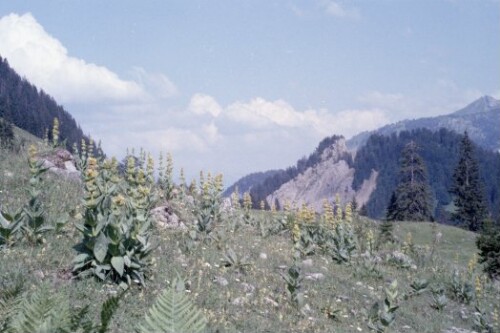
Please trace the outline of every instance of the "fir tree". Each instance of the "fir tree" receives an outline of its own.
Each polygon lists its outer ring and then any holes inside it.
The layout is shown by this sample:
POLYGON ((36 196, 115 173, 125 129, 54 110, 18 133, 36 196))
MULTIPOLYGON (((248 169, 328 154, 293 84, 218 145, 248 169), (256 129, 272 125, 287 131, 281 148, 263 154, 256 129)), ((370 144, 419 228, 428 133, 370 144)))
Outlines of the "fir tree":
POLYGON ((480 231, 487 212, 485 203, 483 186, 480 180, 479 169, 475 156, 473 143, 470 140, 467 132, 465 132, 460 147, 458 163, 454 171, 453 178, 453 184, 450 192, 454 195, 454 202, 456 210, 452 215, 452 219, 457 223, 466 227, 472 231, 480 231))
POLYGON ((479 251, 479 263, 484 264, 484 272, 488 274, 492 278, 500 279, 500 225, 494 225, 492 220, 487 219, 484 226, 482 235, 476 239, 476 245, 479 251))
POLYGON ((387 210, 387 219, 392 221, 396 220, 403 221, 428 221, 432 219, 431 194, 428 182, 426 167, 422 159, 418 153, 418 146, 413 140, 406 145, 401 154, 399 178, 399 182, 393 194, 387 210))
POLYGON ((392 243, 395 241, 393 230, 394 228, 394 224, 392 221, 388 220, 384 220, 383 222, 379 224, 379 235, 377 241, 376 247, 379 249, 383 244, 392 243))

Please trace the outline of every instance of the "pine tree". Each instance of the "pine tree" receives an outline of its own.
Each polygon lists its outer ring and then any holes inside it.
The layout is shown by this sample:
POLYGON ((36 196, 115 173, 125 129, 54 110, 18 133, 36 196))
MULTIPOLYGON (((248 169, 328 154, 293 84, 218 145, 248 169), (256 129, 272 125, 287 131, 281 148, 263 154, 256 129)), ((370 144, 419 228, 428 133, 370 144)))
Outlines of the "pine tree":
POLYGON ((418 153, 418 146, 414 141, 410 141, 404 148, 401 154, 399 178, 399 182, 395 190, 387 211, 387 219, 393 221, 393 220, 406 221, 428 221, 432 219, 431 193, 429 188, 426 168, 423 160, 418 153))
POLYGON ((470 140, 467 132, 465 132, 460 146, 458 163, 454 171, 453 178, 453 184, 450 193, 454 195, 454 202, 456 210, 452 215, 452 219, 457 223, 466 227, 472 231, 476 231, 481 230, 483 222, 487 213, 484 195, 483 185, 480 180, 478 163, 475 157, 473 142, 470 140))

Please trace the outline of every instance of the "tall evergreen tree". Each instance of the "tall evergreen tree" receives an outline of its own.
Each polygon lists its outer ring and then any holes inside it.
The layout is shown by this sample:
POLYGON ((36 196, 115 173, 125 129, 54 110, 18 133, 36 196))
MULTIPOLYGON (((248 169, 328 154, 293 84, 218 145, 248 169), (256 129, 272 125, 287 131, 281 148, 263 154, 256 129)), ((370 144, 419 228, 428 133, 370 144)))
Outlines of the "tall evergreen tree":
POLYGON ((470 231, 476 231, 481 230, 483 222, 487 214, 487 210, 484 195, 483 185, 480 179, 478 163, 475 156, 474 147, 469 137, 467 132, 465 132, 460 147, 458 163, 454 171, 452 187, 450 193, 454 194, 454 202, 456 210, 452 215, 452 219, 457 223, 467 227, 470 231))
POLYGON ((0 118, 0 148, 6 148, 10 149, 13 147, 14 137, 13 127, 11 123, 8 121, 0 118))
POLYGON ((428 221, 432 219, 432 215, 431 194, 425 165, 422 159, 418 153, 418 146, 414 141, 410 141, 404 148, 401 153, 399 177, 399 182, 393 194, 387 210, 387 220, 412 221, 428 221))

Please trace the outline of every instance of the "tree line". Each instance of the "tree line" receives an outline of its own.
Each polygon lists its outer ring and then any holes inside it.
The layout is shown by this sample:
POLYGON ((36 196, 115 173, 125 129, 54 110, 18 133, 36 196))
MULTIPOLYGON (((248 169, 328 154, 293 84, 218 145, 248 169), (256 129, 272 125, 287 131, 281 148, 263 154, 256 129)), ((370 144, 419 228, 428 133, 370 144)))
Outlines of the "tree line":
MULTIPOLYGON (((377 186, 362 211, 371 218, 385 219, 391 198, 400 178, 402 151, 409 142, 414 142, 418 147, 418 152, 426 166, 431 207, 431 214, 439 223, 456 224, 456 220, 452 215, 454 194, 451 190, 454 183, 454 172, 459 160, 461 146, 464 136, 445 129, 434 132, 427 129, 419 129, 411 131, 405 131, 388 136, 375 134, 370 137, 365 145, 357 152, 354 164, 355 172, 353 184, 354 189, 359 189, 364 179, 368 178, 373 169, 379 172, 377 186)), ((486 211, 495 218, 499 217, 500 199, 500 154, 479 147, 469 140, 477 166, 479 175, 479 180, 483 187, 483 192, 486 211)))
POLYGON ((82 130, 73 117, 49 95, 32 84, 25 78, 23 78, 12 69, 8 63, 7 59, 0 57, 0 116, 6 123, 10 123, 38 137, 42 138, 48 133, 49 139, 52 140, 52 134, 50 130, 56 117, 59 121, 59 129, 60 141, 66 143, 66 148, 70 148, 76 143, 80 148, 82 139, 88 143, 90 139, 82 130))

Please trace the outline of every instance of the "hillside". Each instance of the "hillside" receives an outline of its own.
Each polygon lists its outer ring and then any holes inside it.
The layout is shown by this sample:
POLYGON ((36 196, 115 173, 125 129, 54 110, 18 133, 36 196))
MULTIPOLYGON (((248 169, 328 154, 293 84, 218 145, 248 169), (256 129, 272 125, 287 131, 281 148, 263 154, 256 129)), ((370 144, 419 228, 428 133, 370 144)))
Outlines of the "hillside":
POLYGON ((500 102, 486 95, 451 115, 400 122, 386 126, 372 133, 363 133, 346 142, 342 149, 342 158, 332 158, 322 153, 326 150, 335 150, 336 141, 340 138, 336 136, 322 141, 314 153, 308 159, 302 158, 297 165, 252 185, 250 192, 254 201, 254 207, 258 207, 260 200, 281 205, 286 201, 300 205, 304 203, 311 205, 318 211, 322 211, 321 202, 325 199, 332 201, 336 194, 340 195, 342 202, 348 201, 355 197, 360 205, 365 205, 368 216, 375 218, 383 218, 392 191, 397 181, 399 155, 402 148, 409 140, 414 139, 421 147, 421 152, 428 169, 435 205, 436 218, 443 223, 448 222, 448 214, 451 198, 448 192, 451 185, 451 176, 456 162, 460 137, 464 129, 468 129, 471 138, 478 140, 477 152, 490 211, 495 217, 500 214, 499 209, 500 177, 497 171, 500 167, 498 154, 494 153, 496 138, 500 139, 500 102), (356 152, 351 154, 347 147, 363 143, 356 152), (446 129, 450 127, 461 132, 446 129))
MULTIPOLYGON (((83 238, 76 227, 84 222, 85 210, 81 203, 87 195, 78 182, 69 182, 48 173, 42 176, 41 201, 45 210, 45 223, 56 228, 44 233, 41 244, 31 243, 22 237, 0 247, 0 286, 0 306, 10 307, 15 301, 5 293, 18 287, 25 302, 13 311, 0 311, 0 322, 9 324, 8 318, 26 308, 29 300, 37 306, 51 307, 59 320, 43 323, 49 327, 68 324, 64 319, 88 306, 88 314, 82 318, 95 324, 104 301, 113 296, 121 295, 115 312, 110 321, 107 332, 136 332, 138 323, 143 323, 147 312, 162 292, 179 276, 184 282, 175 287, 197 307, 207 322, 205 332, 369 332, 372 305, 385 302, 388 296, 387 287, 398 294, 389 301, 398 306, 389 329, 395 332, 446 333, 477 329, 475 299, 480 300, 483 321, 496 325, 492 317, 500 292, 499 285, 487 279, 475 261, 475 234, 457 228, 429 223, 395 223, 393 232, 398 241, 374 247, 378 237, 378 223, 355 215, 352 221, 342 219, 343 230, 351 232, 352 238, 344 239, 355 247, 345 261, 336 261, 335 252, 316 244, 309 244, 305 253, 293 260, 293 249, 303 248, 301 243, 294 244, 290 227, 297 224, 304 234, 311 228, 318 234, 325 227, 323 217, 307 222, 294 213, 233 210, 220 212, 220 218, 210 234, 199 230, 191 212, 206 209, 199 204, 204 194, 190 193, 172 198, 171 204, 181 220, 188 226, 188 230, 162 229, 158 225, 150 228, 151 240, 155 245, 149 254, 145 287, 132 284, 123 295, 121 288, 108 277, 104 283, 97 278, 78 278, 72 274, 77 243, 83 238), (465 294, 459 291, 477 285, 478 280, 482 289, 472 289, 465 294), (290 226, 282 225, 283 220, 290 221, 290 226)), ((14 152, 0 149, 0 189, 3 210, 15 211, 28 201, 29 174, 26 151, 14 152)), ((32 312, 33 321, 43 312, 32 312)), ((120 179, 120 184, 124 187, 126 180, 120 179)), ((159 187, 152 187, 153 192, 160 191, 159 187)))
POLYGON ((9 65, 7 59, 0 58, 0 117, 12 123, 16 126, 40 138, 44 136, 47 129, 50 140, 52 135, 51 130, 54 118, 58 118, 60 125, 59 129, 61 142, 66 141, 67 148, 71 148, 74 142, 80 147, 82 139, 89 143, 89 137, 85 135, 80 127, 72 116, 50 96, 30 83, 15 72, 9 65))
MULTIPOLYGON (((436 132, 426 129, 421 129, 400 132, 399 135, 393 134, 389 136, 374 134, 370 136, 366 144, 358 150, 354 163, 355 173, 353 181, 353 189, 362 188, 364 180, 375 170, 379 173, 377 185, 365 207, 367 215, 374 218, 383 218, 392 192, 397 184, 400 154, 405 144, 412 140, 416 142, 420 148, 419 153, 422 157, 427 168, 434 204, 436 219, 443 223, 448 223, 447 207, 451 204, 452 198, 448 191, 451 187, 453 171, 458 161, 458 150, 462 136, 443 128, 436 132)), ((480 168, 480 173, 484 187, 485 195, 490 211, 494 216, 498 216, 500 203, 500 154, 482 148, 476 145, 475 149, 480 168)))
POLYGON ((270 171, 252 173, 240 179, 232 185, 226 188, 222 196, 229 197, 237 188, 240 195, 244 193, 252 190, 252 187, 263 182, 266 179, 272 177, 277 174, 281 172, 281 170, 268 170, 270 171))
POLYGON ((472 140, 485 149, 496 151, 500 151, 500 117, 500 101, 488 96, 483 96, 465 107, 448 115, 410 120, 405 120, 382 127, 374 131, 361 133, 348 140, 347 144, 350 149, 355 150, 361 148, 372 134, 389 135, 403 131, 409 131, 420 128, 426 128, 435 131, 444 128, 458 133, 462 133, 467 130, 472 140))
MULTIPOLYGON (((254 207, 259 208, 261 200, 262 201, 266 202, 268 195, 279 189, 284 184, 290 181, 308 169, 316 166, 321 162, 323 153, 339 140, 343 140, 343 136, 332 135, 334 136, 327 137, 320 142, 314 152, 307 157, 303 157, 297 161, 296 165, 290 167, 284 170, 279 170, 272 175, 250 186, 251 188, 250 192, 254 207)), ((349 166, 352 165, 352 158, 350 153, 346 150, 341 153, 341 157, 349 166)))
POLYGON ((376 182, 377 174, 375 173, 368 175, 363 185, 358 188, 356 193, 352 188, 352 184, 355 170, 344 158, 349 155, 344 138, 339 138, 324 149, 323 149, 318 162, 311 166, 291 180, 283 184, 275 191, 267 196, 266 200, 269 206, 273 203, 278 207, 283 207, 286 203, 294 205, 296 207, 300 207, 304 204, 311 206, 316 212, 322 212, 325 198, 331 202, 338 193, 342 206, 351 201, 355 198, 359 205, 364 205, 370 196, 376 182))

